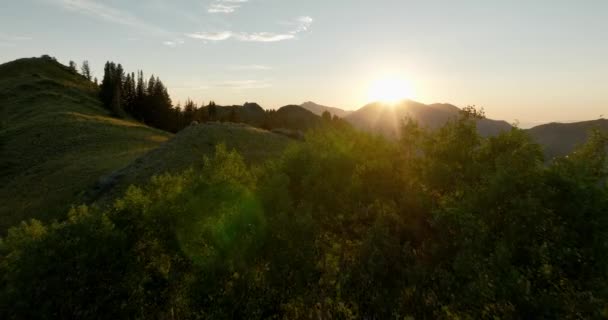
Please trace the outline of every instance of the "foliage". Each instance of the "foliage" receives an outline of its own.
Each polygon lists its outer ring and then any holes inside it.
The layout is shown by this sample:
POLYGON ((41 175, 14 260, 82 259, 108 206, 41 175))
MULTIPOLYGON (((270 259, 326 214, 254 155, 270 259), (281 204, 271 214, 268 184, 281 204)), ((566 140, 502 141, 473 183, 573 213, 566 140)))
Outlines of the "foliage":
POLYGON ((608 171, 606 165, 606 137, 598 133, 575 153, 546 165, 539 146, 518 128, 487 139, 478 136, 474 121, 484 114, 469 108, 459 118, 436 130, 425 129, 406 119, 399 143, 338 126, 324 126, 308 133, 304 142, 291 145, 280 158, 255 166, 247 165, 240 155, 219 145, 213 157, 204 158, 202 167, 177 174, 154 177, 146 186, 132 187, 109 209, 81 207, 72 210, 67 221, 48 224, 32 221, 12 229, 0 247, 0 315, 3 319, 91 317, 108 318, 249 318, 322 319, 455 318, 598 318, 606 315, 608 263, 608 171))

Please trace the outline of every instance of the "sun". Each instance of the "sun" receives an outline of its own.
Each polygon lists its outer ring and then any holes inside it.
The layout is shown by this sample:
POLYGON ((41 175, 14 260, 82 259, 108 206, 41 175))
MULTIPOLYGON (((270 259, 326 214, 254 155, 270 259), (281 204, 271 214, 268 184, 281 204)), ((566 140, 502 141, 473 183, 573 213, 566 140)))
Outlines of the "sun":
POLYGON ((402 78, 398 77, 387 77, 376 80, 372 83, 369 90, 368 97, 368 102, 378 102, 376 101, 393 104, 406 99, 411 99, 413 96, 413 91, 409 82, 402 78))

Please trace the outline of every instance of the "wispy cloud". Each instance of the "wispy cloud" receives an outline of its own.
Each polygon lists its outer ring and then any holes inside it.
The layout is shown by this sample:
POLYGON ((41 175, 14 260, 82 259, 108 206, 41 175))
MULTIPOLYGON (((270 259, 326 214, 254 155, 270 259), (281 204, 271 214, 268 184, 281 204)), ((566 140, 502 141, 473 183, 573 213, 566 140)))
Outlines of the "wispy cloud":
POLYGON ((234 12, 242 6, 242 4, 247 2, 250 0, 217 0, 212 3, 209 6, 207 11, 210 13, 232 13, 234 12))
POLYGON ((184 35, 186 36, 193 39, 203 40, 210 41, 219 41, 226 40, 232 37, 233 33, 229 31, 223 31, 221 32, 203 32, 191 33, 184 35))
POLYGON ((210 41, 220 41, 227 40, 231 38, 241 41, 252 42, 274 42, 292 39, 296 36, 290 33, 286 34, 279 34, 267 32, 251 33, 235 33, 231 31, 222 31, 220 32, 202 32, 186 34, 186 36, 190 38, 195 39, 210 41))
POLYGON ((260 32, 258 33, 247 33, 237 34, 237 38, 242 41, 255 42, 276 42, 285 40, 289 40, 295 38, 295 34, 290 33, 288 34, 279 34, 267 32, 260 32))
POLYGON ((295 29, 290 32, 294 34, 298 33, 308 31, 314 21, 312 17, 306 16, 301 16, 296 19, 292 22, 286 24, 295 26, 295 29))
POLYGON ((313 18, 306 16, 297 18, 293 21, 283 24, 287 24, 293 27, 292 29, 284 33, 264 32, 235 32, 231 31, 211 32, 205 32, 189 33, 185 35, 190 38, 208 41, 220 41, 227 40, 232 38, 240 41, 251 42, 275 42, 294 39, 298 33, 308 31, 313 22, 313 18))
POLYGON ((102 20, 109 22, 123 25, 138 29, 147 33, 152 33, 156 35, 163 36, 170 34, 168 31, 154 25, 147 23, 131 13, 115 8, 103 3, 92 0, 48 0, 58 5, 59 5, 68 10, 93 17, 102 20))

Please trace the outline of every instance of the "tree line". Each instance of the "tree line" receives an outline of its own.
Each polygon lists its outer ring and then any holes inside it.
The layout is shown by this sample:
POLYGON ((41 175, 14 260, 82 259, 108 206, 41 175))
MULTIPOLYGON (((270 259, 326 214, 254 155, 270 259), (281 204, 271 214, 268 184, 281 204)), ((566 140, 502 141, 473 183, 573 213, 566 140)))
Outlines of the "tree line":
MULTIPOLYGON (((199 104, 188 98, 183 104, 174 105, 166 87, 159 77, 153 75, 146 79, 143 71, 131 72, 126 72, 121 64, 109 61, 104 65, 104 74, 100 84, 93 76, 88 61, 81 63, 80 74, 88 80, 99 86, 99 97, 104 107, 118 117, 131 117, 150 126, 163 130, 175 133, 194 123, 215 122, 222 122, 243 123, 269 130, 278 128, 299 131, 304 131, 324 123, 332 122, 341 125, 347 125, 344 121, 328 113, 320 117, 308 115, 303 117, 296 112, 282 110, 265 110, 255 103, 246 103, 241 106, 220 106, 211 100, 207 105, 203 103, 199 104)), ((78 66, 74 61, 70 61, 68 67, 74 73, 78 73, 78 66)))

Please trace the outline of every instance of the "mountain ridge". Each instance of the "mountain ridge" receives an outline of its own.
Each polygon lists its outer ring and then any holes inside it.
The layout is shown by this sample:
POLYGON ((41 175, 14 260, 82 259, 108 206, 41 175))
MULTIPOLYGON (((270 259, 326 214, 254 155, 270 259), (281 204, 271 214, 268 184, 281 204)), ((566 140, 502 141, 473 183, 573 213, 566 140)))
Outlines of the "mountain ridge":
POLYGON ((320 116, 326 111, 330 112, 333 115, 335 115, 341 118, 343 118, 347 116, 353 112, 353 111, 349 110, 345 110, 340 108, 321 105, 311 101, 307 101, 299 105, 302 107, 314 113, 315 114, 320 116))
MULTIPOLYGON (((369 103, 346 117, 345 119, 356 127, 363 130, 380 133, 390 138, 397 138, 402 119, 409 117, 423 125, 434 129, 439 127, 458 116, 458 114, 461 109, 453 105, 444 103, 425 104, 411 100, 404 100, 395 104, 389 104, 381 102, 375 102, 369 103)), ((479 133, 484 136, 492 136, 506 130, 510 130, 512 126, 505 121, 489 119, 481 119, 477 121, 479 133)))

